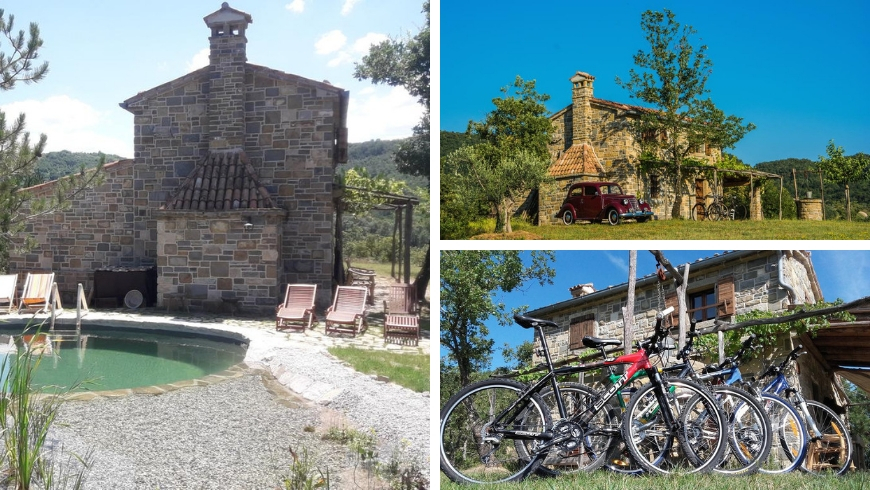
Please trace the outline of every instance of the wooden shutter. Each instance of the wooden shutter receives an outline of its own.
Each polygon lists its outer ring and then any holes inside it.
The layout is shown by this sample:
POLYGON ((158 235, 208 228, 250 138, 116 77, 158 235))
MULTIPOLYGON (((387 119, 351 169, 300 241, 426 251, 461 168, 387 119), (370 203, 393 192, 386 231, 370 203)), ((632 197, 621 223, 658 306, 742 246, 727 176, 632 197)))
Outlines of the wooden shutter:
MULTIPOLYGON (((665 308, 671 307, 675 308, 674 309, 670 316, 670 325, 675 327, 679 325, 679 307, 677 293, 673 292, 666 295, 665 300, 665 308)), ((667 325, 666 318, 662 325, 667 325)))
POLYGON ((717 316, 727 316, 734 315, 735 311, 734 291, 734 281, 733 276, 729 275, 719 279, 717 283, 717 316))
POLYGON ((594 336, 594 314, 589 314, 584 316, 574 319, 570 325, 569 330, 569 350, 575 350, 584 348, 582 341, 583 337, 588 336, 594 336))

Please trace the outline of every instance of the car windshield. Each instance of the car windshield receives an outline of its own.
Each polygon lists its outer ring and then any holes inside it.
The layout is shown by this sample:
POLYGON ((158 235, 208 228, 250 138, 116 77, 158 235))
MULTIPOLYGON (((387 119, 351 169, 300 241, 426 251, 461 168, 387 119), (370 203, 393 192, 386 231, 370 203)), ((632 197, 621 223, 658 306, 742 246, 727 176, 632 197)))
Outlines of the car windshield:
POLYGON ((601 194, 622 194, 622 190, 618 185, 614 184, 608 185, 601 185, 600 190, 601 194))

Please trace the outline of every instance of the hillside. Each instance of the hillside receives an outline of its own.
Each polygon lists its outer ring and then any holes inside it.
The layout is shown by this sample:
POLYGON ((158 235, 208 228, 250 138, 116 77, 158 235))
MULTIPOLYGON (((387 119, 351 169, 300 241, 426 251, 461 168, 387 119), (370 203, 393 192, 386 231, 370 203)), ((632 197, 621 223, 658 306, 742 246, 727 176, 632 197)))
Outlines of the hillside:
MULTIPOLYGON (((55 152, 50 152, 43 155, 40 159, 37 165, 38 172, 41 174, 43 181, 49 181, 78 172, 83 165, 86 169, 95 167, 99 162, 101 157, 101 153, 90 153, 72 152, 65 150, 55 152)), ((121 159, 121 157, 114 155, 105 155, 105 159, 106 163, 121 159)))

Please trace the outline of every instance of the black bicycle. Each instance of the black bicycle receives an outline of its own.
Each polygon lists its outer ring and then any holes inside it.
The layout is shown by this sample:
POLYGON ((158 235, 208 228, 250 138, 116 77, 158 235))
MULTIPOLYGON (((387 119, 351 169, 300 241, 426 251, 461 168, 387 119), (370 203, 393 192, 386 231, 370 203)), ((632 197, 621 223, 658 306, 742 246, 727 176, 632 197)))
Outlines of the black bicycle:
MULTIPOLYGON (((659 354, 668 331, 661 326, 663 316, 671 312, 671 308, 657 314, 654 335, 641 342, 636 352, 615 358, 574 366, 554 368, 544 333, 544 328, 560 328, 555 322, 516 315, 515 320, 521 327, 534 329, 538 333, 547 373, 530 386, 511 379, 493 378, 470 384, 450 398, 440 412, 440 466, 443 473, 455 483, 492 483, 522 480, 543 466, 550 472, 557 473, 563 468, 588 471, 601 467, 620 434, 631 456, 648 472, 667 474, 673 472, 709 472, 721 463, 726 449, 727 419, 714 396, 700 384, 684 379, 664 379, 657 368, 650 363, 649 354, 659 354), (628 365, 618 382, 602 392, 587 387, 588 400, 576 411, 570 414, 561 393, 558 377, 602 368, 611 365, 628 365), (620 421, 608 402, 639 370, 643 370, 651 381, 635 391, 620 421), (554 423, 550 409, 539 393, 550 387, 560 418, 554 423)), ((586 337, 583 344, 592 348, 621 344, 621 340, 586 337)))

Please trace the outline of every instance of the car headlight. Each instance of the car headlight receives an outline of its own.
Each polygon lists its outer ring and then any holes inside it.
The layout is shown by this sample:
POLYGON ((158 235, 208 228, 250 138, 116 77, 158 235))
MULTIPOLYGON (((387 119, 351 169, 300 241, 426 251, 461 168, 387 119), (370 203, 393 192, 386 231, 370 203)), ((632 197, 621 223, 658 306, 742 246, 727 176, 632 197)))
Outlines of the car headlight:
POLYGON ((639 199, 638 202, 641 205, 645 204, 645 201, 643 199, 639 199))
POLYGON ((628 200, 626 199, 622 199, 622 204, 624 205, 628 205, 628 200))

